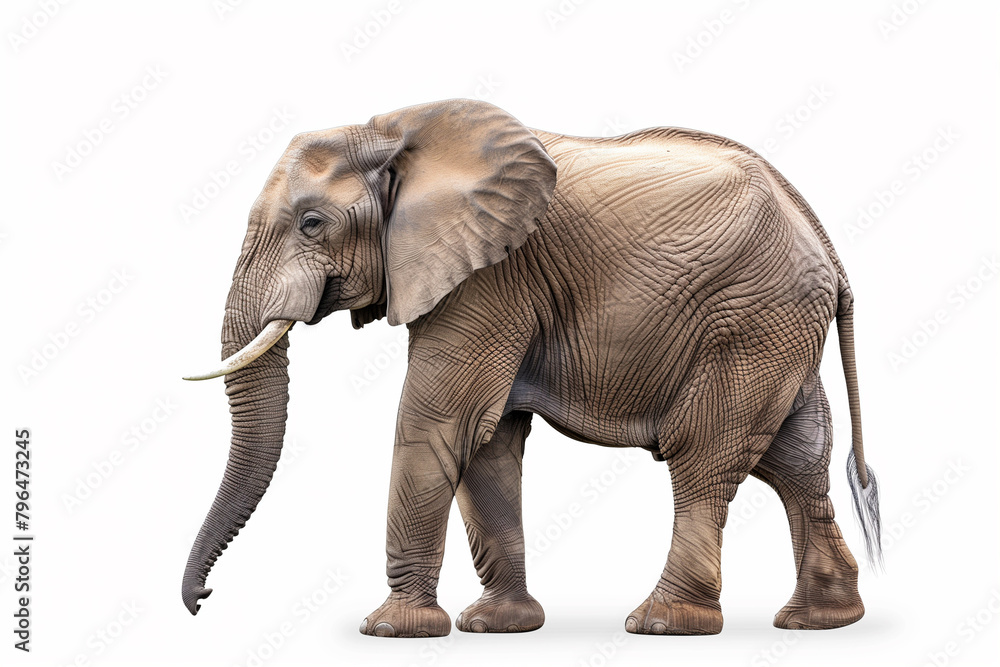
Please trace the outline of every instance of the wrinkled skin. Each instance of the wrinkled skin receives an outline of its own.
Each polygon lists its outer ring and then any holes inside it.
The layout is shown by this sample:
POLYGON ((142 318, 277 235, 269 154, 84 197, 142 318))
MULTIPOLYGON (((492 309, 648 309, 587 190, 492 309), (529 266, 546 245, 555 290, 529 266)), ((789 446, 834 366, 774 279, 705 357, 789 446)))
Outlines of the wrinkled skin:
MULTIPOLYGON (((812 211, 793 188, 758 155, 728 140, 688 130, 654 129, 610 139, 582 139, 529 130, 485 102, 449 101, 401 110, 363 124, 296 136, 255 203, 227 305, 223 334, 223 357, 241 349, 272 319, 317 322, 334 310, 351 309, 356 328, 382 316, 409 327, 409 364, 398 413, 387 520, 387 572, 391 595, 360 624, 362 633, 383 636, 439 636, 449 633, 451 619, 435 600, 449 508, 457 497, 484 594, 455 619, 460 631, 531 631, 544 623, 543 609, 526 590, 521 508, 521 458, 533 413, 576 440, 607 446, 645 448, 670 467, 675 512, 672 545, 659 583, 625 622, 630 633, 707 635, 722 630, 720 548, 729 503, 748 474, 774 487, 788 510, 797 573, 796 592, 774 620, 782 628, 831 628, 855 622, 864 611, 857 589, 857 567, 835 522, 829 497, 830 411, 817 373, 828 327, 837 318, 851 397, 859 489, 875 492, 861 447, 851 322, 852 296, 842 267, 812 211)), ((225 378, 233 416, 233 445, 222 485, 191 554, 184 580, 184 601, 194 614, 212 564, 247 519, 266 488, 280 452, 288 396, 287 335, 259 359, 225 378)))

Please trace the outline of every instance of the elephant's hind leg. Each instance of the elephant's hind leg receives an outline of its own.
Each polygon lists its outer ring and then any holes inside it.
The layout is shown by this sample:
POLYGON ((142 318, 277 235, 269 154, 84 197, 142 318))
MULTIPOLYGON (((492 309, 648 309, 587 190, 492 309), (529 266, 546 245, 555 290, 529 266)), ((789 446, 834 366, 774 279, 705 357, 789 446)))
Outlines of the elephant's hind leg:
POLYGON ((482 597, 463 611, 456 619, 456 626, 461 632, 521 632, 535 630, 544 623, 544 615, 541 605, 527 592, 525 570, 525 549, 523 535, 521 507, 521 462, 525 439, 530 429, 531 413, 515 412, 502 418, 490 442, 481 447, 465 470, 456 495, 467 530, 474 563, 484 588, 482 597))
POLYGON ((814 375, 796 397, 791 414, 786 418, 771 445, 751 473, 776 489, 786 509, 790 526, 797 573, 796 588, 790 600, 775 616, 774 625, 781 628, 796 629, 824 629, 840 627, 858 621, 865 612, 857 590, 858 568, 834 519, 834 510, 829 497, 829 468, 832 439, 830 410, 820 379, 814 375))
POLYGON ((730 504, 738 488, 767 449, 781 425, 801 381, 787 371, 787 354, 774 354, 771 364, 762 352, 750 368, 740 364, 742 350, 718 347, 706 350, 705 359, 660 426, 659 441, 660 453, 669 466, 673 489, 674 511, 673 531, 667 562, 651 595, 626 618, 626 631, 639 634, 716 634, 722 631, 723 619, 720 602, 722 538, 730 504))
MULTIPOLYGON (((743 457, 732 455, 714 455, 700 456, 696 454, 681 460, 670 461, 675 505, 673 533, 666 565, 653 591, 642 604, 626 618, 626 631, 637 634, 701 635, 721 633, 723 622, 720 602, 722 533, 727 517, 729 503, 735 494, 738 485, 749 473, 743 457)), ((736 442, 751 440, 751 449, 763 449, 767 442, 760 436, 738 434, 725 438, 716 437, 715 446, 730 451, 736 442)), ((707 448, 692 447, 705 452, 707 448)))

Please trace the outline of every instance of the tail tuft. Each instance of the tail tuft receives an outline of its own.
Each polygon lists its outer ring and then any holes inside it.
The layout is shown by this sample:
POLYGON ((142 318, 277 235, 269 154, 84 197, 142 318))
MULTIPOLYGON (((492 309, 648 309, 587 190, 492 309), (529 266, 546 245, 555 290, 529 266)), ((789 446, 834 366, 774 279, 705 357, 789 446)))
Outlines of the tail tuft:
POLYGON ((879 496, 877 480, 873 470, 865 464, 868 485, 863 487, 854 451, 849 452, 847 470, 848 480, 852 494, 857 518, 864 537, 868 562, 873 569, 883 569, 883 558, 881 542, 881 523, 879 509, 879 496))

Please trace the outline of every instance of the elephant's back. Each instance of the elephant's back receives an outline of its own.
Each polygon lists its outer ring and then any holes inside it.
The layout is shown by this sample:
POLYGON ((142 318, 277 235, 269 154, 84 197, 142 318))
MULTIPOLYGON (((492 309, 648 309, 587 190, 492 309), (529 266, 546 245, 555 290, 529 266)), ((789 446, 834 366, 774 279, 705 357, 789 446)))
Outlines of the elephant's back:
POLYGON ((555 254, 561 253, 568 270, 601 277, 611 292, 608 297, 635 302, 635 287, 650 295, 662 291, 652 286, 676 283, 678 276, 691 280, 687 293, 694 297, 703 289, 714 293, 730 285, 736 293, 766 291, 769 285, 800 283, 811 290, 816 282, 831 283, 830 292, 836 294, 836 268, 814 225, 767 161, 740 144, 715 135, 677 128, 654 128, 608 139, 571 137, 542 133, 538 136, 557 164, 557 185, 542 230, 545 246, 555 254))
POLYGON ((755 185, 759 185, 758 170, 753 157, 740 150, 738 146, 721 138, 676 128, 653 128, 613 138, 581 138, 541 133, 540 139, 557 165, 557 182, 554 195, 556 216, 584 219, 594 224, 577 229, 598 237, 618 237, 636 247, 665 248, 677 254, 727 233, 735 214, 759 204, 755 185))

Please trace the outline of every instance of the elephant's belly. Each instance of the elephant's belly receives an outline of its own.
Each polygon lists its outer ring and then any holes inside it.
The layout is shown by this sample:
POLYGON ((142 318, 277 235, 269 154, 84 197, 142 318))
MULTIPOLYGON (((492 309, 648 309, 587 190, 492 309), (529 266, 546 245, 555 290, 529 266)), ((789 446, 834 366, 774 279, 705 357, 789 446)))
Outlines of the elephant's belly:
POLYGON ((657 439, 650 419, 634 415, 613 419, 602 419, 600 415, 587 412, 582 406, 564 401, 533 388, 520 387, 515 383, 506 407, 505 412, 520 410, 538 414, 558 432, 577 441, 613 447, 636 446, 654 450, 657 446, 657 439))
POLYGON ((655 449, 658 444, 658 428, 667 406, 664 397, 665 385, 669 384, 671 372, 651 375, 647 369, 637 368, 630 372, 618 373, 613 377, 602 377, 596 369, 568 368, 564 363, 544 368, 536 374, 520 373, 511 389, 505 411, 524 410, 540 415, 557 431, 578 441, 607 446, 631 446, 655 449))

